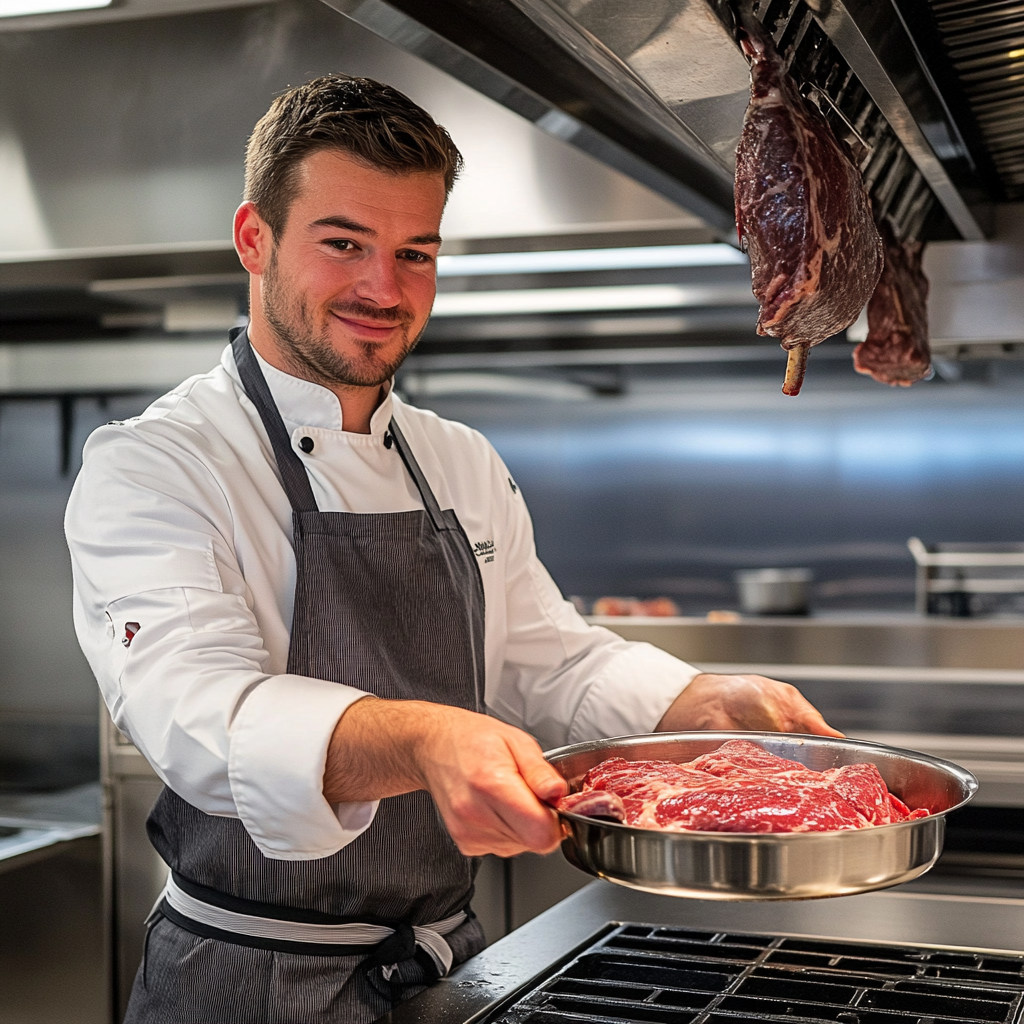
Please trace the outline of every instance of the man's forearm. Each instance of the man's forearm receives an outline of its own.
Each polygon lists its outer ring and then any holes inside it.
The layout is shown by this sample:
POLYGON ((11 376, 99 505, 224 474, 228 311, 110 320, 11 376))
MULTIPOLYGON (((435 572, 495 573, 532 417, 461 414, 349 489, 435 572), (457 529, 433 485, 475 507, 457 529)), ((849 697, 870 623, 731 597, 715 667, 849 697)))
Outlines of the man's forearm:
POLYGON ((346 710, 336 725, 329 744, 324 775, 323 793, 329 803, 358 802, 376 800, 425 788, 425 783, 415 764, 413 748, 425 729, 429 728, 432 704, 419 701, 386 701, 368 697, 356 702, 346 710))
POLYGON ((441 704, 366 698, 350 706, 337 723, 330 741, 322 792, 329 803, 364 802, 424 789, 431 795, 456 845, 467 857, 491 853, 510 857, 525 851, 550 853, 560 840, 558 820, 550 805, 566 792, 565 780, 544 760, 537 742, 520 730, 479 713, 441 704))

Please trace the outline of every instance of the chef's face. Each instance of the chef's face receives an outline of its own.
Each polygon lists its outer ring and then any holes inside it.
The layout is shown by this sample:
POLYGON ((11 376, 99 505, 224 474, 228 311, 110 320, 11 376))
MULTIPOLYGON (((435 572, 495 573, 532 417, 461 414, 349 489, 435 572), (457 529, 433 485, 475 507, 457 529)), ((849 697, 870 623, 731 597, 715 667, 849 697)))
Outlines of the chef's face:
POLYGON ((336 150, 323 150, 306 157, 296 168, 297 192, 279 236, 275 240, 264 222, 259 255, 247 269, 254 273, 253 313, 264 321, 285 361, 300 375, 331 387, 376 387, 389 379, 416 343, 426 324, 435 295, 435 269, 445 192, 443 176, 431 173, 394 174, 370 167, 336 150))

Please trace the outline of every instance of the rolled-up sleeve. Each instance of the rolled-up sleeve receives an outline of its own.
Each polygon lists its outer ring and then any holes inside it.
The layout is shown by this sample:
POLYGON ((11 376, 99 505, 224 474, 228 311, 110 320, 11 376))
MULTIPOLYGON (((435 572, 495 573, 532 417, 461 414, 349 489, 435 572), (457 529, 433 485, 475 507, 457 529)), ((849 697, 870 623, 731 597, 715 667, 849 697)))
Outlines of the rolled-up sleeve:
POLYGON ((91 438, 64 520, 75 579, 74 616, 79 640, 116 725, 134 742, 166 784, 187 801, 208 814, 239 818, 261 852, 269 858, 295 860, 326 857, 353 841, 373 821, 376 803, 331 805, 323 798, 322 783, 328 745, 336 723, 352 703, 367 695, 362 690, 314 678, 268 671, 270 661, 228 538, 230 517, 220 488, 197 459, 138 441, 128 428, 104 428, 91 438))
POLYGON ((488 706, 497 716, 532 733, 544 749, 585 740, 653 731, 674 700, 700 671, 650 644, 626 641, 605 628, 590 625, 562 595, 537 556, 530 517, 520 492, 515 491, 508 497, 506 594, 507 606, 507 640, 501 677, 488 695, 488 706))

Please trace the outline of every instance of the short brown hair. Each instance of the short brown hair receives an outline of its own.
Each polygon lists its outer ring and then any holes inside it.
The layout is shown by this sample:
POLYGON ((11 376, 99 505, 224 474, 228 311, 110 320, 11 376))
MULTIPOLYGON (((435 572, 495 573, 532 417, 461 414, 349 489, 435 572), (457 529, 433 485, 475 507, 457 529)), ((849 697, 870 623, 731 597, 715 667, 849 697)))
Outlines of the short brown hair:
POLYGON ((252 202, 278 239, 296 194, 295 168, 308 154, 325 149, 340 149, 376 168, 396 173, 435 172, 441 174, 448 194, 464 164, 462 156, 443 127, 435 123, 428 113, 397 90, 371 79, 335 74, 314 79, 277 97, 255 127, 247 145, 244 198, 252 202))

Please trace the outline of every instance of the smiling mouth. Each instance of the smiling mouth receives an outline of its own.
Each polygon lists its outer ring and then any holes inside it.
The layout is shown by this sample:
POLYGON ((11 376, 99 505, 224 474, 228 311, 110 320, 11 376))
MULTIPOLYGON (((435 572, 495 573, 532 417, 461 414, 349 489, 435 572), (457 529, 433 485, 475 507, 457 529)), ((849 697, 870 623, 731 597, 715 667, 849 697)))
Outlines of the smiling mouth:
POLYGON ((403 326, 401 320, 392 323, 367 320, 357 317, 346 316, 338 313, 331 314, 350 327, 373 334, 385 335, 403 326))

